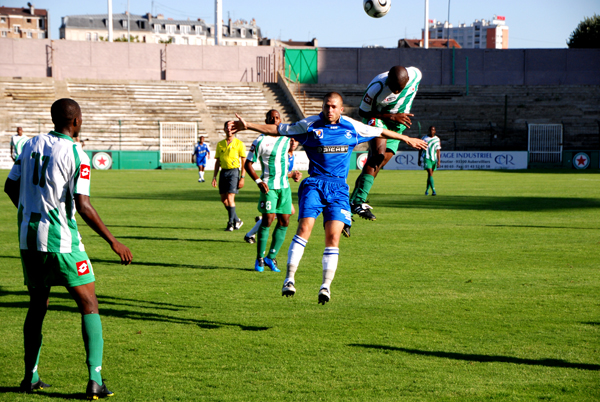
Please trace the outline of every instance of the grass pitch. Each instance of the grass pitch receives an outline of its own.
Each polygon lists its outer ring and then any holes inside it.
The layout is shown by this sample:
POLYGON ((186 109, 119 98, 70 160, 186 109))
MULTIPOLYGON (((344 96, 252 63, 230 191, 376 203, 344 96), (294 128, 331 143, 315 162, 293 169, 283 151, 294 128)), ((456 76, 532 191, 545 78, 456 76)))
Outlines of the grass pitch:
MULTIPOLYGON (((350 239, 342 239, 339 266, 332 288, 332 301, 324 306, 317 304, 323 246, 323 228, 317 223, 296 276, 297 295, 293 298, 280 297, 284 273, 254 273, 255 246, 244 243, 243 236, 255 219, 258 190, 250 181, 237 197, 237 213, 246 223, 241 231, 224 232, 227 214, 210 183, 198 183, 195 171, 94 171, 91 201, 113 233, 134 252, 134 265, 122 268, 110 248, 79 219, 80 230, 95 270, 105 341, 103 374, 117 401, 185 400, 212 401, 450 401, 596 401, 600 399, 600 313, 598 263, 600 244, 600 176, 595 172, 546 171, 526 172, 438 171, 435 175, 438 197, 424 197, 425 173, 384 171, 378 176, 370 196, 377 222, 356 221, 350 239)), ((54 386, 31 397, 15 392, 23 374, 22 326, 29 302, 22 278, 16 235, 16 210, 5 195, 0 201, 0 399, 6 401, 83 398, 87 379, 79 313, 64 289, 54 287, 44 327, 44 344, 40 361, 40 377, 54 386)), ((293 221, 278 259, 283 267, 296 225, 293 221)), ((1 171, 0 178, 3 184, 8 171, 1 171)))

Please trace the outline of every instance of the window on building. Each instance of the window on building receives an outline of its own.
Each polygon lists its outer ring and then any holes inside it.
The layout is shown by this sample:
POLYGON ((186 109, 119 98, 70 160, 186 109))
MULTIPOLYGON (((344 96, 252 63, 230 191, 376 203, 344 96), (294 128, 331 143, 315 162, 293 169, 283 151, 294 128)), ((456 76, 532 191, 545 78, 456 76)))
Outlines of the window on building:
POLYGON ((190 26, 188 25, 180 25, 180 33, 182 34, 186 34, 186 35, 190 33, 190 26))
POLYGON ((252 29, 252 37, 255 38, 257 37, 257 31, 254 29, 252 29))
POLYGON ((154 33, 159 33, 161 28, 161 25, 159 24, 154 24, 153 29, 154 27, 154 33))
POLYGON ((166 32, 170 34, 174 34, 176 30, 176 26, 174 25, 166 25, 165 28, 166 28, 166 32))
POLYGON ((26 21, 26 22, 30 24, 32 22, 31 18, 27 18, 26 21))
POLYGON ((43 19, 39 19, 38 22, 38 28, 40 29, 44 29, 44 21, 43 19))
POLYGON ((189 45, 189 38, 187 37, 183 37, 183 44, 188 45, 189 45))
POLYGON ((202 32, 202 26, 197 25, 196 27, 195 25, 195 29, 196 35, 200 35, 202 32))
POLYGON ((91 41, 92 36, 90 32, 87 32, 86 35, 86 39, 87 41, 91 41))
POLYGON ((122 20, 122 27, 126 29, 128 26, 128 21, 126 20, 122 20))
POLYGON ((7 32, 6 30, 2 30, 1 33, 1 37, 7 37, 7 32))
POLYGON ((171 41, 171 43, 176 44, 177 44, 177 38, 173 37, 170 37, 167 39, 171 41))
POLYGON ((6 17, 0 17, 0 23, 6 23, 6 17))
POLYGON ((26 33, 26 37, 28 38, 32 38, 32 33, 31 31, 27 31, 26 33))
POLYGON ((93 32, 93 41, 99 41, 99 35, 96 31, 94 34, 93 32))
POLYGON ((240 30, 240 34, 241 38, 245 38, 246 36, 246 30, 245 28, 241 28, 240 30))
POLYGON ((140 21, 139 23, 140 29, 145 29, 145 21, 140 21))
POLYGON ((38 34, 38 38, 41 39, 45 39, 46 37, 45 32, 41 32, 39 33, 38 34))
POLYGON ((15 34, 20 34, 21 30, 20 31, 20 26, 16 25, 13 28, 14 35, 15 34))

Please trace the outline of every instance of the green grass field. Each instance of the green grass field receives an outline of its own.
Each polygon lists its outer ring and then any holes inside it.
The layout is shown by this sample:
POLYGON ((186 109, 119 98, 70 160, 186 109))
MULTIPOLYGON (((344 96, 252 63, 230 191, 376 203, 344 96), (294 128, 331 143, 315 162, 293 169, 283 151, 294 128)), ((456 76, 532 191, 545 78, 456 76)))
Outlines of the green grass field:
MULTIPOLYGON (((255 220, 258 191, 252 182, 237 196, 238 214, 246 223, 240 232, 223 232, 227 216, 216 191, 207 183, 197 183, 197 173, 190 171, 94 171, 92 183, 92 202, 112 232, 133 251, 134 265, 122 268, 108 246, 79 219, 80 230, 94 266, 105 340, 103 374, 117 401, 193 400, 204 401, 600 401, 600 176, 595 172, 548 171, 522 172, 439 171, 435 176, 438 197, 424 197, 425 173, 383 171, 378 178, 370 196, 377 222, 356 221, 351 239, 342 239, 339 266, 332 288, 332 301, 324 306, 317 304, 324 244, 321 223, 316 225, 296 277, 297 295, 293 298, 280 297, 284 273, 254 272, 255 246, 244 243, 243 236, 255 220)), ((0 401, 83 398, 87 377, 78 309, 63 288, 53 289, 45 323, 40 375, 52 388, 29 397, 15 392, 23 375, 22 327, 29 300, 23 282, 16 235, 16 210, 3 193, 0 204, 0 401)), ((296 225, 293 221, 278 260, 283 266, 296 225)), ((0 171, 2 184, 9 172, 0 171)))

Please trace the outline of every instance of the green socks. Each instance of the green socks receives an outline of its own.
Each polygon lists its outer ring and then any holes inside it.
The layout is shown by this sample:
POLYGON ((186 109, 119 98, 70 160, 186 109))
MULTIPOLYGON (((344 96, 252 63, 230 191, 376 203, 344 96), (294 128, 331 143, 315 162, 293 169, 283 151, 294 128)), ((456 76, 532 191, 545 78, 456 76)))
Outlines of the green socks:
POLYGON ((355 187, 350 199, 351 204, 361 204, 366 202, 366 201, 375 178, 371 175, 363 173, 361 173, 357 179, 355 183, 355 187))
POLYGON ((89 370, 89 379, 95 381, 98 385, 102 385, 102 376, 101 376, 103 349, 102 326, 99 314, 87 314, 82 316, 82 332, 87 358, 86 362, 89 370))
POLYGON ((263 258, 265 255, 265 253, 268 241, 270 228, 265 226, 261 225, 258 230, 257 233, 257 258, 263 258))
POLYGON ((272 259, 276 258, 277 255, 285 239, 286 234, 288 228, 281 226, 277 224, 273 233, 272 240, 271 248, 269 251, 268 258, 272 259))
POLYGON ((25 351, 25 380, 31 378, 30 382, 33 383, 37 382, 40 379, 38 371, 38 367, 43 337, 41 333, 35 334, 25 334, 25 339, 24 343, 25 351))

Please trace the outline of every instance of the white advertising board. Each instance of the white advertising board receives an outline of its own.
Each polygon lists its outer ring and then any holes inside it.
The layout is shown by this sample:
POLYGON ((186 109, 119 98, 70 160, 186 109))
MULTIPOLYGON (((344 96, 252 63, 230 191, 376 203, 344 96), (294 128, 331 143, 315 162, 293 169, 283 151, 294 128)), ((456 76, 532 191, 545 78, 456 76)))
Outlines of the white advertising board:
MULTIPOLYGON (((509 169, 527 169, 528 160, 527 155, 527 151, 506 151, 502 152, 480 151, 441 151, 441 165, 440 170, 486 170, 509 169)), ((418 165, 418 151, 401 151, 396 154, 388 163, 384 168, 388 170, 419 170, 423 168, 418 165)))

